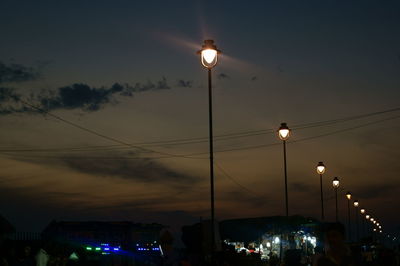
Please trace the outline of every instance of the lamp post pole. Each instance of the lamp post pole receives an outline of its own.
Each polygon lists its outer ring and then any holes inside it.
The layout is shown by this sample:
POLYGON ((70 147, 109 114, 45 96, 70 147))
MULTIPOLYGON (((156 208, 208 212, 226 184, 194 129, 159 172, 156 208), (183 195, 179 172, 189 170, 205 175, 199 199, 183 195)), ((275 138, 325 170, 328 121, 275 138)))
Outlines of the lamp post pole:
POLYGON ((355 200, 353 204, 354 204, 354 206, 356 209, 355 213, 356 227, 356 241, 359 241, 359 226, 358 215, 359 217, 358 208, 359 204, 358 200, 355 200))
POLYGON ((337 192, 337 188, 335 188, 335 196, 336 210, 336 216, 335 214, 336 218, 336 222, 338 222, 338 201, 337 192))
POLYGON ((213 105, 212 96, 212 68, 217 64, 218 56, 220 52, 215 45, 213 40, 205 40, 201 50, 197 53, 201 55, 201 62, 204 67, 207 68, 208 74, 208 94, 209 116, 209 161, 210 179, 210 183, 211 223, 211 264, 214 265, 216 264, 215 257, 216 242, 215 225, 215 216, 214 177, 214 166, 213 143, 213 112, 212 103, 213 105))
POLYGON ((283 144, 283 155, 284 171, 284 175, 285 195, 285 210, 286 216, 288 219, 289 213, 288 194, 287 172, 287 167, 286 148, 286 140, 289 138, 290 134, 290 130, 287 125, 286 123, 281 123, 281 125, 278 131, 278 135, 281 140, 282 140, 283 144))
POLYGON ((324 216, 324 202, 323 193, 322 176, 326 169, 325 164, 324 166, 323 162, 319 162, 317 166, 317 173, 319 174, 320 178, 320 188, 321 206, 321 221, 324 221, 325 217, 324 216))
POLYGON ((320 194, 321 198, 321 220, 324 221, 324 208, 323 193, 322 177, 322 174, 320 174, 320 192, 321 196, 320 194))
MULTIPOLYGON (((212 77, 211 68, 209 68, 208 71, 208 81, 209 115, 209 153, 210 161, 209 159, 210 180, 210 184, 211 206, 211 235, 212 239, 211 243, 212 247, 212 253, 214 253, 215 249, 215 207, 214 184, 214 167, 213 144, 213 115, 212 110, 213 112, 212 105, 212 82, 211 75, 212 77)), ((212 254, 214 261, 214 254, 212 254)))
POLYGON ((286 140, 283 140, 283 146, 284 164, 284 175, 285 193, 285 203, 286 217, 290 216, 289 215, 288 197, 288 192, 287 175, 287 166, 286 149, 286 140))
MULTIPOLYGON (((286 147, 286 140, 289 138, 290 134, 290 130, 287 125, 286 123, 281 123, 281 125, 278 131, 278 137, 282 140, 283 144, 283 156, 284 172, 284 176, 285 196, 285 206, 286 222, 285 220, 286 226, 289 222, 289 212, 288 195, 288 191, 287 172, 287 168, 286 147)), ((280 244, 280 260, 282 263, 283 257, 283 239, 281 239, 280 244)), ((284 238, 286 240, 288 240, 288 235, 286 234, 284 238)))
POLYGON ((351 194, 352 193, 348 192, 346 194, 348 209, 348 238, 350 242, 351 240, 351 223, 350 206, 351 194))
POLYGON ((361 220, 362 225, 361 234, 361 239, 365 237, 365 222, 363 218, 364 218, 365 210, 365 208, 361 208, 360 210, 361 218, 362 222, 361 220))
POLYGON ((335 177, 332 182, 333 187, 335 191, 335 212, 336 222, 338 222, 338 202, 337 191, 340 183, 338 177, 335 177))

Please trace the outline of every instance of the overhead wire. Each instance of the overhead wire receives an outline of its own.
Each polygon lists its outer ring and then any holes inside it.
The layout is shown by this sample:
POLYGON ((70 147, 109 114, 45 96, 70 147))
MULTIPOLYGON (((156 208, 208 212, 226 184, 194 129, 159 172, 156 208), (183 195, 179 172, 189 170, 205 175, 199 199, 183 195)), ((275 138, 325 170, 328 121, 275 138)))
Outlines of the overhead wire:
MULTIPOLYGON (((160 141, 147 142, 129 143, 121 141, 115 138, 110 137, 79 125, 69 121, 57 115, 55 115, 41 108, 35 106, 21 99, 21 102, 37 110, 75 127, 111 141, 118 143, 118 145, 104 145, 79 147, 32 149, 1 149, 0 151, 13 152, 47 152, 51 151, 56 152, 58 151, 63 152, 67 151, 74 152, 97 150, 115 150, 135 148, 136 149, 144 149, 145 146, 167 146, 184 145, 208 142, 208 138, 206 137, 176 139, 160 141)), ((400 108, 393 108, 386 110, 342 118, 316 122, 295 125, 291 128, 294 130, 306 129, 314 127, 321 127, 368 117, 393 112, 400 111, 400 108)), ((246 131, 216 135, 214 138, 214 142, 246 137, 258 136, 273 133, 276 131, 272 129, 266 129, 264 130, 246 131)), ((186 155, 169 154, 171 153, 157 151, 149 149, 145 149, 148 152, 153 152, 176 157, 183 157, 186 155)))
POLYGON ((165 152, 157 151, 150 149, 134 145, 109 136, 103 134, 82 126, 70 121, 63 118, 62 117, 49 112, 48 111, 29 103, 21 99, 18 100, 22 102, 22 103, 40 112, 50 116, 69 125, 89 133, 95 135, 99 137, 116 143, 134 148, 140 150, 148 152, 150 152, 173 157, 179 157, 192 159, 196 159, 198 158, 193 158, 187 157, 184 155, 173 154, 165 152))

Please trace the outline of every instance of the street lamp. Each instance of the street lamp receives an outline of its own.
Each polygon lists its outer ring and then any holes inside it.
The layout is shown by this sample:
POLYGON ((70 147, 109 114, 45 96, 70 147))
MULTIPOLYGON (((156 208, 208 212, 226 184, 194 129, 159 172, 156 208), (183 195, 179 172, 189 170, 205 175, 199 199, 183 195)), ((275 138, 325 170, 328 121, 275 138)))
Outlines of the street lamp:
MULTIPOLYGON (((369 235, 368 231, 369 233, 369 229, 370 227, 368 223, 366 225, 366 235, 367 237, 369 235)), ((367 214, 366 213, 365 218, 369 223, 370 219, 370 216, 371 215, 367 214)))
POLYGON ((288 194, 287 175, 287 170, 286 151, 286 142, 290 135, 290 130, 287 125, 286 123, 281 123, 281 125, 278 131, 278 135, 281 140, 282 140, 283 144, 284 164, 284 173, 285 193, 285 199, 286 213, 286 217, 290 216, 289 215, 288 200, 288 194))
POLYGON ((335 202, 336 218, 336 222, 338 222, 338 205, 337 190, 339 186, 340 183, 338 177, 335 177, 332 182, 333 187, 335 191, 335 202))
POLYGON ((356 209, 355 215, 356 221, 356 239, 358 242, 359 238, 359 230, 358 215, 359 217, 358 210, 359 204, 358 200, 355 200, 353 204, 354 204, 354 206, 356 209))
POLYGON ((212 103, 212 76, 211 69, 217 64, 219 51, 215 45, 213 40, 205 40, 201 50, 197 52, 200 56, 202 65, 208 70, 208 96, 209 110, 209 141, 210 177, 210 183, 211 205, 211 243, 212 263, 214 263, 215 239, 215 225, 214 190, 214 179, 213 144, 213 126, 212 103))
POLYGON ((349 191, 346 194, 347 201, 348 205, 348 232, 349 242, 351 239, 351 226, 350 209, 350 202, 352 195, 349 191))
POLYGON ((321 205, 321 220, 324 221, 324 208, 323 193, 322 176, 325 173, 326 169, 325 164, 324 166, 323 162, 319 162, 317 165, 317 173, 319 174, 320 178, 320 187, 321 205))
MULTIPOLYGON (((365 221, 366 220, 362 219, 362 234, 365 238, 365 221)), ((360 212, 362 216, 363 217, 366 211, 365 212, 365 208, 361 208, 360 211, 360 212)))

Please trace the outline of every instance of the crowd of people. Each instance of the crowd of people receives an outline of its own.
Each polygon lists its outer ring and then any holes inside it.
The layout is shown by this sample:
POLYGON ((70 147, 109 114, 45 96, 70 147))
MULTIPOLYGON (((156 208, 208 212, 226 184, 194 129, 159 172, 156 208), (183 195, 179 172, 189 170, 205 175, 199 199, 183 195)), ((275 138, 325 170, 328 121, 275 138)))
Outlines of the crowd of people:
POLYGON ((283 259, 272 254, 268 260, 262 260, 260 254, 256 253, 236 252, 233 246, 224 245, 221 252, 216 253, 213 260, 198 254, 189 253, 183 249, 173 253, 162 256, 150 256, 136 254, 128 251, 121 254, 113 254, 105 256, 98 254, 89 254, 81 247, 64 245, 54 242, 46 242, 34 243, 13 241, 9 240, 3 243, 0 249, 0 266, 79 266, 83 265, 92 266, 140 266, 144 265, 155 266, 201 266, 205 265, 232 266, 335 266, 400 266, 399 249, 391 249, 369 245, 360 246, 356 245, 350 247, 345 241, 345 230, 343 225, 336 223, 328 226, 325 232, 325 248, 316 247, 314 254, 304 254, 299 250, 287 250, 283 259))

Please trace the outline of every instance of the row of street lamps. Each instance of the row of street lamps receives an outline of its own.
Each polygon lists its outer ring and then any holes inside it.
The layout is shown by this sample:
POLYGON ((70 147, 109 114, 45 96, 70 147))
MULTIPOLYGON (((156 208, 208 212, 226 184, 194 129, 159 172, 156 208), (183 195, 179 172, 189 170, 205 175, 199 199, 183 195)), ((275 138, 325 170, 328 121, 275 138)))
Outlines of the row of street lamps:
MULTIPOLYGON (((212 68, 218 63, 218 56, 221 52, 215 45, 213 40, 205 40, 201 49, 197 53, 200 55, 201 63, 207 70, 208 74, 208 93, 209 113, 208 111, 209 119, 209 153, 210 187, 211 209, 211 255, 212 265, 215 261, 214 250, 215 252, 215 214, 214 191, 214 167, 213 144, 213 125, 212 80, 212 68)), ((287 173, 286 142, 290 136, 290 130, 286 123, 281 123, 281 124, 278 130, 278 136, 283 144, 283 157, 284 175, 285 197, 285 209, 286 217, 290 216, 289 215, 288 190, 287 173)), ((322 176, 325 172, 326 168, 322 161, 317 164, 317 172, 320 177, 321 209, 321 220, 324 221, 324 202, 322 184, 322 176)), ((335 207, 336 221, 338 221, 338 198, 337 193, 340 182, 338 177, 335 177, 332 182, 335 193, 335 207)), ((351 194, 349 191, 346 195, 348 202, 348 219, 349 235, 350 233, 350 204, 351 194)), ((381 225, 374 220, 369 214, 364 217, 378 227, 373 231, 381 230, 381 225)), ((358 240, 358 210, 359 204, 357 200, 352 203, 356 209, 357 237, 358 240)), ((361 208, 361 214, 365 215, 365 209, 361 208)))
MULTIPOLYGON (((355 207, 356 236, 356 240, 360 240, 359 223, 359 217, 360 213, 363 218, 369 219, 370 215, 366 214, 365 208, 359 208, 360 205, 358 200, 354 200, 352 205, 355 207)), ((323 162, 319 162, 316 168, 318 173, 320 177, 320 182, 321 204, 321 220, 324 221, 324 207, 322 183, 322 175, 326 172, 326 168, 323 162)), ((339 178, 335 176, 332 181, 332 185, 334 189, 335 193, 335 214, 336 222, 338 222, 338 193, 337 193, 340 183, 339 178)), ((351 192, 347 192, 345 196, 346 196, 348 204, 348 235, 349 241, 351 238, 351 220, 350 203, 352 196, 351 192)), ((365 221, 366 220, 362 219, 362 226, 363 234, 367 233, 366 232, 365 225, 365 221)), ((381 227, 378 222, 378 228, 380 233, 382 233, 381 227)), ((375 231, 378 230, 374 227, 375 231)))

